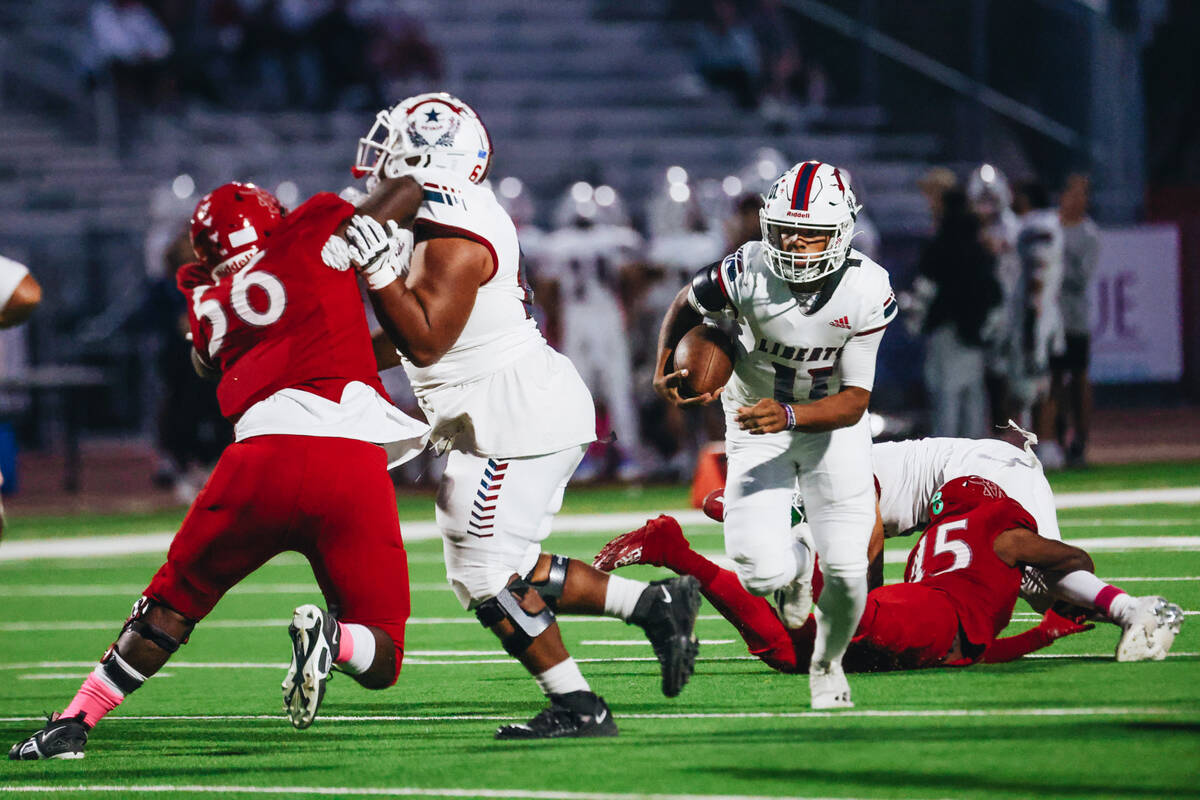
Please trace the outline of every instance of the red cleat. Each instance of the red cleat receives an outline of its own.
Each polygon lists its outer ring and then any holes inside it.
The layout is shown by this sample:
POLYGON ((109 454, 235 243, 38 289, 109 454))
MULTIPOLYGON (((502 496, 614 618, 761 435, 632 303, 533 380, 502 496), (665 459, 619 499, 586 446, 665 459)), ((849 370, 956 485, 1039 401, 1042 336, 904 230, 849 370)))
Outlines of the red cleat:
POLYGON ((718 522, 723 522, 725 510, 723 488, 711 491, 705 498, 702 507, 703 513, 711 519, 718 522))
POLYGON ((605 545, 593 560, 594 567, 607 573, 621 567, 639 564, 666 566, 668 553, 681 548, 687 550, 690 546, 683 534, 680 525, 672 516, 660 515, 638 529, 618 536, 605 545))

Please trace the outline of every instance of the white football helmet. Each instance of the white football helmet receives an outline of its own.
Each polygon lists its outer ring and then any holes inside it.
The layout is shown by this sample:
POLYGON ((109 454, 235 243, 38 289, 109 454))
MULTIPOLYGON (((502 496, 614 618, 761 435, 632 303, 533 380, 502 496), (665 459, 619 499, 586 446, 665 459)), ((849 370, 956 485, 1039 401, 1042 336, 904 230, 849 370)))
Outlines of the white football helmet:
POLYGON ((447 93, 426 93, 407 98, 390 108, 378 112, 374 124, 366 136, 360 139, 355 164, 351 171, 357 178, 390 178, 399 177, 414 169, 435 168, 452 171, 456 176, 480 184, 487 176, 491 166, 492 146, 487 131, 474 110, 460 100, 447 93))
POLYGON ((849 250, 856 218, 860 208, 850 184, 849 176, 834 166, 816 161, 807 161, 795 165, 774 182, 764 199, 765 203, 760 212, 760 223, 769 269, 780 278, 790 283, 807 283, 831 274, 841 267, 849 250), (825 249, 812 253, 792 253, 785 249, 784 237, 798 235, 829 236, 825 249))
POLYGON ((1012 193, 1006 177, 999 169, 985 162, 972 171, 967 183, 966 193, 971 209, 985 218, 992 218, 1010 208, 1012 204, 1012 193))

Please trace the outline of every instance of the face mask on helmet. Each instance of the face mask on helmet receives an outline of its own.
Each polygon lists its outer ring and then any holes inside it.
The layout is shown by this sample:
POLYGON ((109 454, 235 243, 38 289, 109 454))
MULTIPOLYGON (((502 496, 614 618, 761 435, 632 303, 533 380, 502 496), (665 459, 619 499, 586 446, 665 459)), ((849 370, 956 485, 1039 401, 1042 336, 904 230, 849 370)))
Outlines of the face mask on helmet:
POLYGON ((995 483, 979 476, 972 475, 953 479, 945 484, 935 493, 930 503, 930 521, 936 521, 942 517, 964 513, 983 503, 992 502, 1007 497, 1006 493, 995 483))
POLYGON ((809 283, 841 269, 850 247, 856 215, 860 209, 846 174, 831 165, 810 160, 794 166, 772 184, 760 213, 760 225, 768 266, 775 275, 790 283, 809 283))
POLYGON ((382 178, 400 177, 416 169, 431 168, 448 170, 461 178, 478 184, 486 178, 491 166, 492 148, 488 134, 477 114, 463 102, 446 93, 428 93, 407 98, 391 108, 380 111, 367 135, 360 139, 353 174, 372 183, 382 178))
POLYGON ((232 182, 223 185, 203 197, 197 205, 190 222, 191 243, 197 258, 209 267, 213 276, 218 279, 236 272, 251 263, 268 237, 287 212, 278 199, 260 187, 250 183, 232 182))

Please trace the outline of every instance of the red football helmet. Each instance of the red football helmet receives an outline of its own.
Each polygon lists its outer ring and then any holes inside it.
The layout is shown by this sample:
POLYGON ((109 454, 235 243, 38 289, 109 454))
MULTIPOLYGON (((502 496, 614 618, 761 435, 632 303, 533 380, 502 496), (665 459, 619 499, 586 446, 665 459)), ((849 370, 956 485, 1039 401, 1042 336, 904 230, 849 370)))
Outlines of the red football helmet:
POLYGON ((278 199, 263 189, 250 183, 232 182, 219 187, 203 197, 197 205, 190 223, 191 243, 198 259, 209 267, 216 279, 233 273, 246 266, 259 251, 259 245, 285 216, 286 211, 278 199))
POLYGON ((996 483, 976 475, 970 475, 953 479, 945 483, 934 495, 930 503, 930 517, 932 522, 941 517, 962 514, 981 504, 1007 498, 1006 494, 996 483))

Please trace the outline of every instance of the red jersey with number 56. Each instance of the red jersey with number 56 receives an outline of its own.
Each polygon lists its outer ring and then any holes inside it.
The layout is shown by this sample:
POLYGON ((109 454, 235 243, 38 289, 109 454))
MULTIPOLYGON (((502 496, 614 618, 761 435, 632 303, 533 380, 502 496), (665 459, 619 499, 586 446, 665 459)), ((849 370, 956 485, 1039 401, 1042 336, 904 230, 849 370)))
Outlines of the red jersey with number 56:
MULTIPOLYGON (((1022 569, 1005 564, 995 553, 994 540, 1003 531, 1020 527, 1037 532, 1035 520, 1020 504, 1001 493, 1000 497, 984 501, 966 509, 952 509, 936 518, 925 530, 908 558, 904 580, 945 592, 957 612, 962 630, 970 644, 986 648, 1009 623, 1020 590, 1022 569)), ((943 491, 934 496, 934 507, 943 491)))
POLYGON ((322 257, 322 251, 337 228, 354 213, 354 206, 329 193, 319 193, 282 219, 266 241, 266 247, 245 267, 215 284, 204 265, 187 265, 178 272, 177 283, 189 300, 189 320, 195 349, 222 372, 217 394, 222 414, 234 421, 255 404, 284 389, 300 389, 338 403, 347 384, 358 380, 387 398, 377 372, 368 326, 354 270, 332 268, 322 257))

